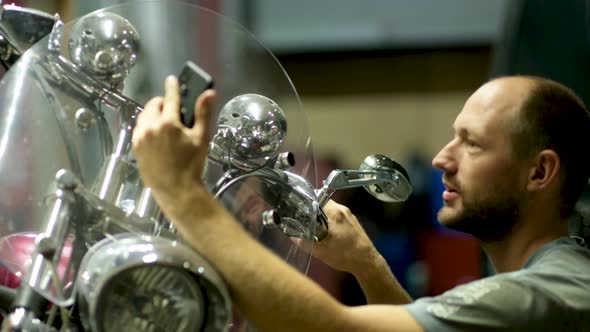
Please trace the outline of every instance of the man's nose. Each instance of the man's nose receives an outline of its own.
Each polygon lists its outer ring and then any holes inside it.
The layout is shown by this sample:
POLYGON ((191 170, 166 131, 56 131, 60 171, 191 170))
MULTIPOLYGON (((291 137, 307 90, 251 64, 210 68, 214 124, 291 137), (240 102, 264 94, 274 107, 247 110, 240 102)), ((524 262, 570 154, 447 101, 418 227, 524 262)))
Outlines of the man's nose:
POLYGON ((446 172, 452 172, 456 167, 456 160, 453 155, 453 140, 444 147, 439 151, 432 161, 432 166, 436 168, 440 169, 446 172))

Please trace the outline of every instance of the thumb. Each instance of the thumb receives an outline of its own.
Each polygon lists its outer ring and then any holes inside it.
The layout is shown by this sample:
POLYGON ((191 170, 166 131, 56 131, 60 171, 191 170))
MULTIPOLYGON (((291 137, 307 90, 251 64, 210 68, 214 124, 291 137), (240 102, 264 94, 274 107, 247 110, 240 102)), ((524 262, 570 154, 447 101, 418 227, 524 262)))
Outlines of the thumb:
POLYGON ((215 90, 210 89, 205 91, 200 95, 195 104, 194 110, 195 118, 195 123, 193 129, 197 134, 200 141, 206 141, 209 137, 212 125, 211 123, 212 115, 216 100, 217 94, 215 90))

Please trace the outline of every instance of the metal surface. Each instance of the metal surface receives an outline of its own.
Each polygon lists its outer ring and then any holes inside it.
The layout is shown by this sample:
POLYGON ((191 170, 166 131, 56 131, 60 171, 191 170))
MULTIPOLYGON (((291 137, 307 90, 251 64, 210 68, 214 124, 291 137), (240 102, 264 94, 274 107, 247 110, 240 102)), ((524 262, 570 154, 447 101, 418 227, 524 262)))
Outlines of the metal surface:
POLYGON ((48 34, 51 30, 54 23, 54 17, 44 12, 28 8, 21 7, 9 4, 0 7, 0 59, 9 67, 15 63, 22 54, 29 48, 48 34))
POLYGON ((284 111, 270 98, 257 94, 244 94, 234 98, 224 105, 219 114, 218 125, 218 133, 214 136, 211 146, 212 156, 222 160, 230 160, 247 164, 261 158, 273 157, 282 145, 287 134, 287 121, 284 111))
POLYGON ((130 331, 139 331, 143 329, 158 331, 174 330, 199 331, 224 331, 228 329, 232 312, 229 294, 221 278, 210 264, 188 247, 177 241, 163 238, 128 234, 120 234, 97 243, 89 250, 81 266, 81 272, 76 283, 84 321, 94 331, 110 331, 114 328, 130 331), (125 302, 130 300, 134 303, 131 307, 125 302))
MULTIPOLYGON (((309 266, 313 244, 329 233, 327 219, 322 208, 335 190, 364 186, 373 196, 385 201, 404 201, 412 191, 406 171, 391 159, 378 155, 369 156, 358 170, 334 170, 318 191, 310 184, 315 182, 315 165, 311 142, 297 93, 276 58, 240 27, 216 14, 182 2, 147 1, 123 4, 85 16, 68 24, 56 20, 48 37, 28 49, 5 75, 0 90, 0 187, 11 193, 23 192, 16 198, 0 195, 0 262, 52 305, 53 311, 43 322, 30 313, 12 310, 10 322, 21 316, 51 328, 58 311, 64 325, 77 323, 68 308, 78 303, 85 330, 111 330, 116 326, 127 330, 162 329, 162 325, 180 324, 179 328, 215 331, 239 328, 231 325, 231 301, 221 278, 198 253, 183 244, 140 179, 132 151, 131 136, 137 117, 148 98, 162 94, 161 86, 165 76, 177 72, 187 60, 193 61, 215 76, 221 108, 203 182, 244 228, 301 272, 306 273, 309 266), (23 258, 14 259, 9 239, 15 234, 35 235, 34 249, 23 258), (155 23, 161 31, 174 26, 174 31, 161 39, 144 32, 146 12, 159 12, 158 20, 148 22, 153 35, 155 23), (219 35, 211 38, 216 43, 196 39, 195 33, 204 24, 218 24, 219 35), (220 49, 223 66, 209 68, 207 60, 199 61, 200 54, 220 49), (261 77, 249 75, 248 68, 260 69, 261 77), (164 59, 157 58, 162 50, 174 50, 164 59), (139 49, 140 33, 144 38, 139 49), (300 238, 296 245, 291 237, 300 238)), ((10 43, 0 40, 0 52, 10 52, 10 43)))
POLYGON ((70 57, 75 65, 83 72, 111 86, 119 86, 126 77, 130 69, 136 62, 139 50, 139 34, 129 21, 117 14, 105 12, 104 13, 92 14, 82 18, 75 23, 70 34, 68 42, 70 57))
POLYGON ((372 195, 382 201, 389 202, 399 202, 404 201, 408 198, 412 191, 409 176, 407 172, 400 164, 385 156, 376 154, 367 156, 358 169, 361 171, 380 172, 375 174, 360 175, 364 179, 376 181, 363 187, 372 195), (391 175, 379 175, 383 172, 391 175))
POLYGON ((327 179, 323 183, 323 187, 316 192, 321 206, 324 206, 336 190, 358 187, 362 186, 372 195, 380 200, 387 202, 401 202, 406 200, 412 192, 412 189, 407 172, 403 167, 388 157, 381 155, 371 155, 366 157, 358 170, 335 170, 330 173, 327 179))
MULTIPOLYGON (((183 2, 138 1, 111 7, 65 24, 52 17, 53 28, 46 38, 28 48, 5 74, 0 87, 0 185, 6 194, 0 196, 0 263, 15 280, 22 280, 51 305, 47 318, 36 311, 25 315, 48 329, 58 325, 65 329, 89 330, 92 319, 101 321, 103 307, 132 313, 139 302, 146 308, 157 308, 157 281, 169 280, 185 285, 185 295, 197 301, 200 295, 206 298, 187 315, 206 325, 201 330, 214 331, 239 328, 230 324, 231 300, 225 295, 214 298, 211 294, 224 292, 224 284, 191 248, 178 251, 181 240, 152 197, 151 190, 143 185, 136 168, 130 140, 136 118, 149 98, 161 94, 164 77, 177 71, 189 59, 215 75, 219 104, 228 104, 228 120, 233 120, 239 107, 246 107, 239 116, 244 124, 229 121, 239 143, 223 142, 232 153, 209 165, 202 179, 207 185, 239 178, 247 181, 226 188, 222 200, 242 225, 252 221, 249 231, 302 273, 307 273, 318 205, 308 206, 314 190, 285 192, 287 203, 281 205, 268 194, 289 185, 295 158, 304 166, 298 174, 304 183, 315 178, 314 158, 297 93, 276 59, 243 28, 214 13, 183 2), (120 281, 128 277, 151 290, 136 304, 108 290, 126 285, 120 281), (97 243, 105 243, 124 233, 136 239, 152 238, 136 248, 153 246, 153 253, 134 256, 132 244, 120 248, 113 242, 98 251, 97 243), (82 261, 92 261, 97 279, 91 282, 95 297, 85 299, 87 307, 78 306, 85 273, 81 269, 82 261), (262 226, 262 212, 273 203, 283 215, 281 225, 271 230, 262 226), (204 25, 216 25, 220 34, 201 40, 193 33, 204 25), (224 65, 217 69, 201 57, 208 52, 217 52, 224 65), (262 185, 240 176, 264 165, 259 173, 266 181, 262 185), (86 326, 81 326, 70 310, 74 304, 86 319, 86 326), (205 311, 223 307, 214 317, 199 316, 197 307, 205 311), (244 68, 261 68, 260 77, 244 76, 244 68), (286 235, 308 238, 298 247, 286 235), (245 96, 248 100, 236 109, 230 101, 245 96), (286 116, 298 126, 287 135, 286 116), (286 110, 278 106, 282 99, 295 100, 286 110), (15 240, 29 245, 15 254, 15 240), (146 12, 158 13, 158 21, 149 20, 146 12), (183 270, 180 274, 160 272, 171 269, 183 270), (161 59, 162 49, 175 51, 161 59), (153 34, 167 30, 165 39, 153 34), (112 261, 114 252, 127 252, 112 261), (107 269, 108 262, 122 264, 107 269)), ((160 322, 180 323, 173 312, 155 310, 153 315, 160 322)), ((0 52, 8 53, 10 44, 0 39, 0 52)), ((13 319, 22 313, 11 309, 13 319)))

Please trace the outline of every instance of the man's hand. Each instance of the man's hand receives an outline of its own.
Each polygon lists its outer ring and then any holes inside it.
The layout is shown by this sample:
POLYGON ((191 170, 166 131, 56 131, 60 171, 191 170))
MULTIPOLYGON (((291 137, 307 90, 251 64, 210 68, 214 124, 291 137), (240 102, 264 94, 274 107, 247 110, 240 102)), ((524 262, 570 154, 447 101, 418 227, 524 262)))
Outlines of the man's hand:
POLYGON ((313 255, 327 264, 336 269, 348 272, 354 275, 363 290, 369 304, 402 304, 411 302, 411 298, 399 284, 383 257, 377 250, 357 219, 348 208, 330 200, 323 209, 328 219, 329 232, 325 239, 317 243, 313 250, 313 255))
POLYGON ((143 112, 139 115, 132 139, 133 148, 140 173, 145 185, 152 188, 155 196, 160 203, 173 201, 176 194, 196 185, 202 185, 201 176, 208 154, 208 142, 211 111, 215 96, 215 92, 211 90, 205 91, 198 99, 195 105, 195 125, 191 128, 184 127, 180 119, 180 102, 178 80, 170 75, 165 82, 165 96, 152 98, 146 105, 143 112))
POLYGON ((347 207, 330 200, 323 209, 328 219, 328 225, 329 231, 327 237, 315 244, 313 251, 313 255, 328 265, 335 269, 351 273, 356 275, 359 271, 363 270, 366 265, 371 263, 376 256, 380 256, 370 239, 356 218, 347 207))

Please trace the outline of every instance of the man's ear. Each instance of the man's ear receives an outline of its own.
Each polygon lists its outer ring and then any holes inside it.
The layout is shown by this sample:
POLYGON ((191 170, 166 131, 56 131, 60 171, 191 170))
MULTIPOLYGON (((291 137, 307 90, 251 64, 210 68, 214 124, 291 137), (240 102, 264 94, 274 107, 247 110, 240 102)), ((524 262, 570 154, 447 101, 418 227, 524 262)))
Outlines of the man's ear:
POLYGON ((559 157, 554 150, 546 149, 538 153, 533 161, 533 164, 529 171, 527 187, 528 190, 533 191, 541 190, 546 188, 553 183, 558 180, 558 176, 561 166, 559 157))

